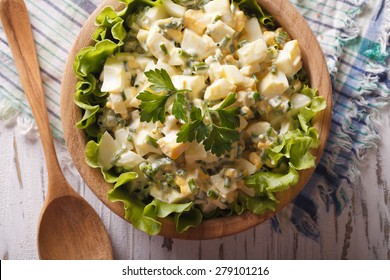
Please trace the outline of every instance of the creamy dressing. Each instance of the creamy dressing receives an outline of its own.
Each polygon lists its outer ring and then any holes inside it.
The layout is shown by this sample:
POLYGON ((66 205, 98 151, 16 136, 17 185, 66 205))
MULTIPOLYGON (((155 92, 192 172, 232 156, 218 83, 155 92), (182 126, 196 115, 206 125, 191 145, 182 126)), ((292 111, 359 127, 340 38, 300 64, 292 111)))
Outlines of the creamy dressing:
POLYGON ((163 5, 146 8, 134 17, 129 34, 134 37, 128 51, 111 56, 106 60, 101 77, 101 90, 110 94, 99 122, 103 135, 99 144, 99 163, 105 170, 114 167, 136 171, 139 175, 137 180, 131 182, 133 189, 140 189, 155 198, 168 203, 179 203, 193 201, 206 213, 225 208, 236 200, 240 192, 253 197, 255 192, 244 184, 243 178, 255 173, 265 166, 273 167, 271 162, 263 160, 264 151, 284 133, 296 128, 292 118, 301 108, 311 103, 310 98, 300 92, 303 86, 297 74, 302 68, 301 55, 298 42, 292 39, 281 29, 274 31, 268 30, 255 18, 249 18, 235 5, 226 0, 215 0, 197 8, 182 7, 169 0, 165 0, 163 5), (206 106, 217 108, 230 93, 235 93, 236 101, 231 107, 240 107, 240 125, 237 129, 240 133, 240 140, 234 143, 229 151, 218 157, 196 141, 184 143, 177 143, 177 134, 183 123, 172 115, 172 103, 168 107, 165 123, 140 121, 140 101, 136 96, 145 90, 152 91, 150 83, 143 72, 154 69, 166 69, 176 89, 188 89, 187 98, 190 106, 198 107, 204 112, 206 106))

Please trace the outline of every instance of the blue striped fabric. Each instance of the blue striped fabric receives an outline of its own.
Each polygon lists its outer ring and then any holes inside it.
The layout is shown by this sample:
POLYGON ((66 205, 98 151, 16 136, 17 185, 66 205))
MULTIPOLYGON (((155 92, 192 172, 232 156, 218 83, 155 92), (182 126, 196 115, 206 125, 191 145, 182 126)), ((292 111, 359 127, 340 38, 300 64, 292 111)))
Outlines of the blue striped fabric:
MULTIPOLYGON (((320 211, 327 211, 333 206, 339 214, 348 202, 348 193, 357 183, 359 172, 357 161, 361 159, 368 148, 375 146, 378 136, 375 126, 374 115, 389 101, 390 83, 388 76, 389 32, 390 28, 390 0, 385 0, 293 0, 291 1, 307 20, 322 46, 332 78, 334 105, 330 137, 323 157, 311 180, 297 199, 272 220, 275 230, 282 231, 286 226, 294 225, 298 231, 317 241, 320 235, 317 225, 317 216, 320 211)), ((53 133, 59 140, 63 140, 59 112, 60 88, 61 78, 68 53, 77 34, 88 17, 101 2, 97 0, 64 0, 60 1, 40 0, 26 0, 38 54, 51 125, 53 133)), ((32 118, 31 112, 22 90, 2 27, 0 27, 0 120, 14 120, 15 116, 32 118)))

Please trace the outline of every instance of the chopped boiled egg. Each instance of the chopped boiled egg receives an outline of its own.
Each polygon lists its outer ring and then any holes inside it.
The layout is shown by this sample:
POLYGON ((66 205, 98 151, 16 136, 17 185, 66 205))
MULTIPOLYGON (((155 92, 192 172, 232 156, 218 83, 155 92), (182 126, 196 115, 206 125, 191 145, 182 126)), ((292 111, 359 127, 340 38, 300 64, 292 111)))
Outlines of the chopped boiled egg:
POLYGON ((205 5, 203 7, 206 13, 211 15, 220 16, 222 21, 229 25, 230 27, 234 27, 235 25, 233 18, 233 15, 231 11, 230 5, 230 1, 228 0, 215 0, 209 2, 205 5))
POLYGON ((178 143, 176 140, 178 131, 173 131, 158 140, 157 143, 163 153, 172 159, 177 159, 186 149, 188 145, 188 143, 178 143))
POLYGON ((149 8, 141 18, 140 20, 140 24, 143 29, 149 30, 154 22, 159 19, 162 19, 168 17, 166 10, 163 5, 159 5, 149 8))
POLYGON ((247 18, 244 12, 238 9, 236 9, 233 15, 234 23, 235 23, 233 28, 238 32, 241 32, 244 28, 246 24, 247 20, 247 18))
POLYGON ((197 56, 198 60, 201 60, 206 58, 209 56, 214 54, 216 50, 216 46, 214 42, 209 36, 205 35, 200 36, 200 35, 189 29, 185 29, 183 33, 183 39, 181 43, 181 46, 184 51, 192 55, 193 55, 197 56))
POLYGON ((132 151, 125 151, 125 152, 120 154, 119 158, 116 162, 116 165, 122 167, 133 168, 138 167, 140 163, 145 161, 145 159, 136 153, 132 151))
POLYGON ((123 61, 120 60, 115 57, 108 57, 104 65, 103 72, 103 83, 101 89, 102 92, 122 92, 127 84, 126 74, 124 65, 123 61))
POLYGON ((126 118, 127 116, 127 110, 126 105, 124 101, 121 93, 110 93, 109 97, 111 109, 117 114, 120 114, 122 118, 126 118))
POLYGON ((214 101, 226 98, 230 93, 235 91, 236 87, 235 85, 225 78, 221 78, 221 79, 216 80, 208 87, 207 88, 204 95, 204 99, 212 101, 214 101))
POLYGON ((219 43, 223 41, 225 37, 233 38, 233 36, 235 32, 235 30, 221 20, 212 23, 207 26, 206 34, 207 34, 213 39, 215 43, 219 43))
POLYGON ((257 136, 262 134, 266 134, 266 133, 271 127, 270 123, 269 123, 265 121, 260 121, 253 123, 247 127, 246 131, 250 136, 255 135, 257 136))
POLYGON ((158 28, 151 28, 148 35, 146 42, 146 44, 150 52, 157 58, 162 60, 166 60, 169 59, 169 55, 175 47, 174 43, 171 41, 167 39, 161 34, 160 33, 158 28))
POLYGON ((114 158, 115 153, 120 149, 120 147, 110 134, 106 131, 102 136, 99 143, 98 163, 103 169, 108 170, 112 168, 113 166, 112 162, 114 158))
POLYGON ((222 65, 221 67, 220 74, 220 78, 226 78, 230 82, 236 85, 240 85, 244 83, 245 82, 245 78, 244 76, 236 66, 232 65, 222 65))
POLYGON ((124 148, 130 150, 132 150, 134 147, 131 141, 129 141, 129 130, 126 128, 120 128, 116 130, 114 134, 116 142, 117 142, 120 147, 120 148, 124 148))
POLYGON ((276 73, 272 73, 271 71, 266 74, 266 75, 259 83, 259 90, 261 94, 270 98, 281 94, 286 90, 288 89, 289 85, 288 81, 285 74, 281 71, 276 71, 276 73))
POLYGON ((289 41, 284 45, 283 50, 280 50, 277 58, 275 62, 275 65, 288 76, 292 75, 298 72, 302 67, 301 54, 298 42, 297 40, 291 40, 293 41, 289 41))
POLYGON ((239 60, 243 66, 259 63, 263 61, 264 61, 267 56, 267 46, 265 42, 262 38, 260 38, 252 42, 246 44, 239 49, 237 51, 237 55, 238 53, 239 60))
POLYGON ((263 36, 259 22, 257 18, 255 17, 253 17, 247 21, 245 26, 244 29, 246 33, 244 38, 249 42, 253 42, 261 38, 263 38, 263 36))
POLYGON ((199 35, 203 35, 206 30, 208 24, 212 23, 213 19, 213 15, 206 14, 202 11, 200 10, 196 10, 190 9, 185 12, 184 17, 184 26, 189 29, 190 29, 195 32, 199 35))
POLYGON ((170 15, 174 17, 183 17, 186 10, 186 8, 177 4, 170 0, 164 0, 164 7, 166 12, 170 15))
POLYGON ((138 32, 136 37, 142 48, 146 51, 148 51, 148 47, 147 47, 146 43, 149 33, 149 31, 141 28, 138 32))

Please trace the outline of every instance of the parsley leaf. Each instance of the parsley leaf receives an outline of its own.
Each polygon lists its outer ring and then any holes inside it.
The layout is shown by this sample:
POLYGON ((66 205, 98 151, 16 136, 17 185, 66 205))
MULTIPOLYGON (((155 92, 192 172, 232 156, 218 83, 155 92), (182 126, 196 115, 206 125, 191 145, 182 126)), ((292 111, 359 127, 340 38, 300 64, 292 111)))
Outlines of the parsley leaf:
POLYGON ((240 135, 238 131, 233 129, 223 127, 219 127, 215 125, 212 125, 212 128, 210 133, 206 140, 205 139, 203 143, 204 145, 206 150, 210 150, 211 152, 217 156, 220 156, 225 152, 230 150, 232 144, 240 139, 240 135))
POLYGON ((220 119, 221 125, 221 126, 226 127, 232 129, 238 128, 240 124, 240 120, 238 115, 240 111, 239 108, 235 107, 237 108, 233 108, 222 110, 217 111, 220 119))
POLYGON ((181 126, 180 130, 177 134, 177 142, 191 142, 195 140, 199 143, 203 143, 205 150, 210 150, 214 155, 220 156, 225 152, 230 150, 232 144, 240 139, 240 135, 236 128, 240 125, 239 112, 239 108, 228 108, 236 102, 235 94, 231 93, 222 103, 217 109, 211 109, 207 107, 205 109, 205 114, 209 114, 213 112, 217 113, 219 117, 219 123, 213 122, 212 118, 208 118, 211 120, 205 122, 205 119, 201 109, 197 107, 192 107, 190 114, 190 119, 191 121, 181 126))
POLYGON ((173 102, 172 113, 176 118, 177 119, 186 122, 188 121, 187 114, 187 104, 186 96, 182 93, 177 93, 176 92, 175 97, 173 102))
POLYGON ((222 127, 225 127, 233 129, 239 127, 240 123, 239 114, 240 110, 237 107, 225 109, 228 107, 232 105, 236 102, 235 93, 230 93, 228 96, 217 109, 213 110, 218 114, 220 121, 222 127))
POLYGON ((177 91, 175 88, 169 75, 165 69, 153 69, 155 70, 150 70, 144 73, 146 77, 147 77, 149 82, 153 84, 150 88, 154 91, 156 92, 169 91, 177 91))
POLYGON ((197 142, 200 143, 206 138, 208 134, 208 130, 206 126, 203 121, 203 118, 201 109, 197 107, 192 107, 190 115, 191 121, 191 122, 183 124, 180 129, 180 130, 177 134, 177 142, 181 143, 190 142, 194 141, 196 139, 197 142))
POLYGON ((155 121, 160 120, 163 124, 165 121, 165 107, 167 102, 171 95, 163 95, 155 94, 148 91, 144 91, 137 95, 137 99, 141 100, 140 109, 140 117, 141 121, 151 122, 150 121, 157 122, 155 121))
POLYGON ((155 122, 159 120, 161 123, 165 123, 166 104, 171 97, 174 97, 172 113, 178 120, 185 122, 188 120, 187 113, 187 102, 186 93, 190 91, 187 89, 179 90, 175 88, 169 75, 165 69, 156 69, 145 72, 145 75, 152 84, 150 87, 155 93, 148 91, 144 91, 137 95, 137 99, 141 100, 140 109, 140 113, 141 121, 151 122, 150 121, 155 122))

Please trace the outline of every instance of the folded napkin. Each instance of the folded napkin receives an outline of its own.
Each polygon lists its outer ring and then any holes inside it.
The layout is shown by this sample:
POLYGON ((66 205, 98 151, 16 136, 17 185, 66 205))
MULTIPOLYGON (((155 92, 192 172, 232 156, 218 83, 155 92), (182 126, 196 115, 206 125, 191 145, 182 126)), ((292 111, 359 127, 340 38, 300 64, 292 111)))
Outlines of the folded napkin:
MULTIPOLYGON (((388 75, 389 36, 390 24, 390 0, 365 1, 361 0, 291 0, 305 18, 316 35, 324 52, 332 78, 334 104, 330 136, 323 156, 318 167, 310 181, 299 196, 294 201, 272 220, 275 230, 280 232, 286 227, 292 225, 305 236, 319 241, 320 234, 317 224, 318 213, 335 207, 338 215, 349 201, 348 190, 356 185, 359 174, 358 162, 364 155, 366 150, 376 145, 379 137, 374 123, 381 121, 376 118, 381 108, 389 102, 390 86, 388 75)), ((60 85, 66 58, 79 31, 88 17, 102 1, 96 0, 64 0, 60 1, 40 0, 26 0, 35 39, 47 103, 52 131, 55 137, 63 143, 63 137, 59 113, 60 85)), ((0 25, 0 120, 11 125, 16 123, 33 137, 35 133, 31 112, 20 83, 2 27, 0 25)))

